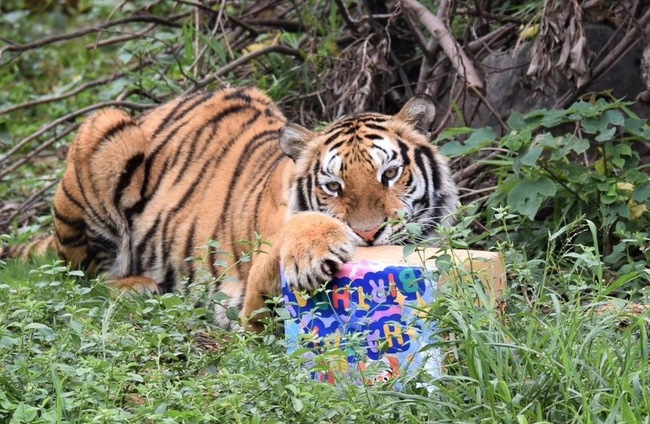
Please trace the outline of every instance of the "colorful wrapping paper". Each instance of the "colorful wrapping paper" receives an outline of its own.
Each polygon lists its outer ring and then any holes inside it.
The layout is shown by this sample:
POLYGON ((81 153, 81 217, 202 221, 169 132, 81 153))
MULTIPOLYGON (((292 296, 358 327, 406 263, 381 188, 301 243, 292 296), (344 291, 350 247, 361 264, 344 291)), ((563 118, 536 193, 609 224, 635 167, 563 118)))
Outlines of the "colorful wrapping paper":
POLYGON ((419 371, 427 372, 430 377, 437 377, 440 373, 440 351, 431 347, 434 340, 435 321, 430 318, 428 310, 434 299, 436 283, 418 267, 400 265, 396 266, 364 260, 346 263, 335 277, 324 289, 312 294, 290 290, 283 278, 284 306, 291 317, 285 321, 285 331, 288 343, 288 351, 301 357, 315 379, 334 383, 344 379, 370 385, 388 381, 403 374, 412 376, 419 371))

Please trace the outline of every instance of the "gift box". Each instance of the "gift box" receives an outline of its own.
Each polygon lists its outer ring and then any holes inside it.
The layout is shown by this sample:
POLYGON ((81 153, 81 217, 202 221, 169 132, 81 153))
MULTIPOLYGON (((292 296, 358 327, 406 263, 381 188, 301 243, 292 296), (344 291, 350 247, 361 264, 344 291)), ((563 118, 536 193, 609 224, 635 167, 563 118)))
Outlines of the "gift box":
POLYGON ((347 378, 365 384, 376 384, 404 374, 412 376, 421 371, 435 378, 441 374, 441 352, 434 347, 436 323, 430 316, 429 307, 434 300, 439 285, 452 281, 460 285, 469 276, 477 277, 482 281, 488 299, 497 299, 494 295, 504 292, 504 273, 500 256, 491 252, 459 251, 445 252, 457 266, 452 267, 455 271, 438 278, 432 262, 442 253, 434 249, 419 251, 405 257, 403 247, 395 246, 382 246, 369 248, 358 248, 352 261, 347 263, 323 289, 310 293, 291 290, 283 279, 282 283, 284 304, 289 316, 285 321, 285 331, 289 352, 300 358, 316 380, 334 382, 347 378))

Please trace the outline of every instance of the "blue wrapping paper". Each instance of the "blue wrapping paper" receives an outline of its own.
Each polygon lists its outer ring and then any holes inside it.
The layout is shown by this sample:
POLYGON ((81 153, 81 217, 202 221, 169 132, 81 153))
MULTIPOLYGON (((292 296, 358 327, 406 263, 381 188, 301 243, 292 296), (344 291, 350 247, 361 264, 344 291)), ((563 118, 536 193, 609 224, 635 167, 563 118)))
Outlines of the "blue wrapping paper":
POLYGON ((385 382, 402 375, 413 376, 420 371, 425 371, 432 378, 440 375, 440 351, 430 347, 434 341, 435 321, 430 318, 427 307, 434 301, 436 282, 419 267, 407 266, 393 266, 364 260, 344 264, 340 272, 321 290, 311 293, 293 291, 282 278, 284 305, 290 316, 284 323, 289 352, 301 358, 302 362, 311 372, 312 378, 333 383, 345 379, 371 385, 385 382))

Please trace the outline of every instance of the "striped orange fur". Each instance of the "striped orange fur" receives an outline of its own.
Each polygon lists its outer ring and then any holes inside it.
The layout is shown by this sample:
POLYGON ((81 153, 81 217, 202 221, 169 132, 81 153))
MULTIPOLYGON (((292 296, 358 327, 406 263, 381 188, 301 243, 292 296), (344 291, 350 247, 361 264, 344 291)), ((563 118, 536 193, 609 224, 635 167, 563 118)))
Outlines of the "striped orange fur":
MULTIPOLYGON (((96 113, 83 124, 69 151, 66 170, 54 198, 54 235, 36 246, 40 251, 52 245, 62 259, 91 273, 104 272, 115 287, 160 293, 178 290, 184 293, 211 275, 209 286, 209 292, 223 291, 228 298, 223 307, 236 307, 246 317, 264 305, 264 297, 279 294, 279 265, 282 261, 289 283, 310 291, 329 279, 341 263, 349 259, 355 245, 404 243, 408 237, 404 225, 396 221, 399 211, 404 211, 405 221, 421 223, 425 235, 435 234, 436 225, 448 223, 458 199, 446 162, 429 143, 428 134, 435 112, 431 99, 423 95, 412 98, 396 116, 368 113, 344 117, 318 133, 288 122, 273 102, 262 91, 244 88, 194 94, 177 99, 136 118, 113 108, 96 113), (254 240, 257 233, 271 245, 262 252, 247 252, 251 247, 241 241, 254 240), (210 240, 218 241, 219 249, 207 247, 210 240), (250 253, 252 261, 239 260, 250 253)), ((238 327, 224 316, 225 308, 218 308, 216 315, 222 327, 238 327)), ((24 255, 27 248, 12 248, 3 254, 24 255)))

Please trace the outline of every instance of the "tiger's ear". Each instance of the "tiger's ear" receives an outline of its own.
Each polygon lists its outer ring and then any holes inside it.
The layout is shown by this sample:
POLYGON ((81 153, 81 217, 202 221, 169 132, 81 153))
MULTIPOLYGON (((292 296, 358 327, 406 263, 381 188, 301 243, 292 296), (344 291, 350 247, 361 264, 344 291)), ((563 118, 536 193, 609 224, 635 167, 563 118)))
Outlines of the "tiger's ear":
POLYGON ((423 94, 418 94, 407 101, 395 118, 409 123, 415 127, 420 132, 428 136, 431 132, 431 128, 436 112, 433 100, 429 95, 423 94))
POLYGON ((280 136, 279 140, 282 151, 288 156, 296 162, 297 159, 305 148, 309 141, 316 137, 316 133, 301 126, 293 123, 289 123, 284 126, 280 132, 280 136))

